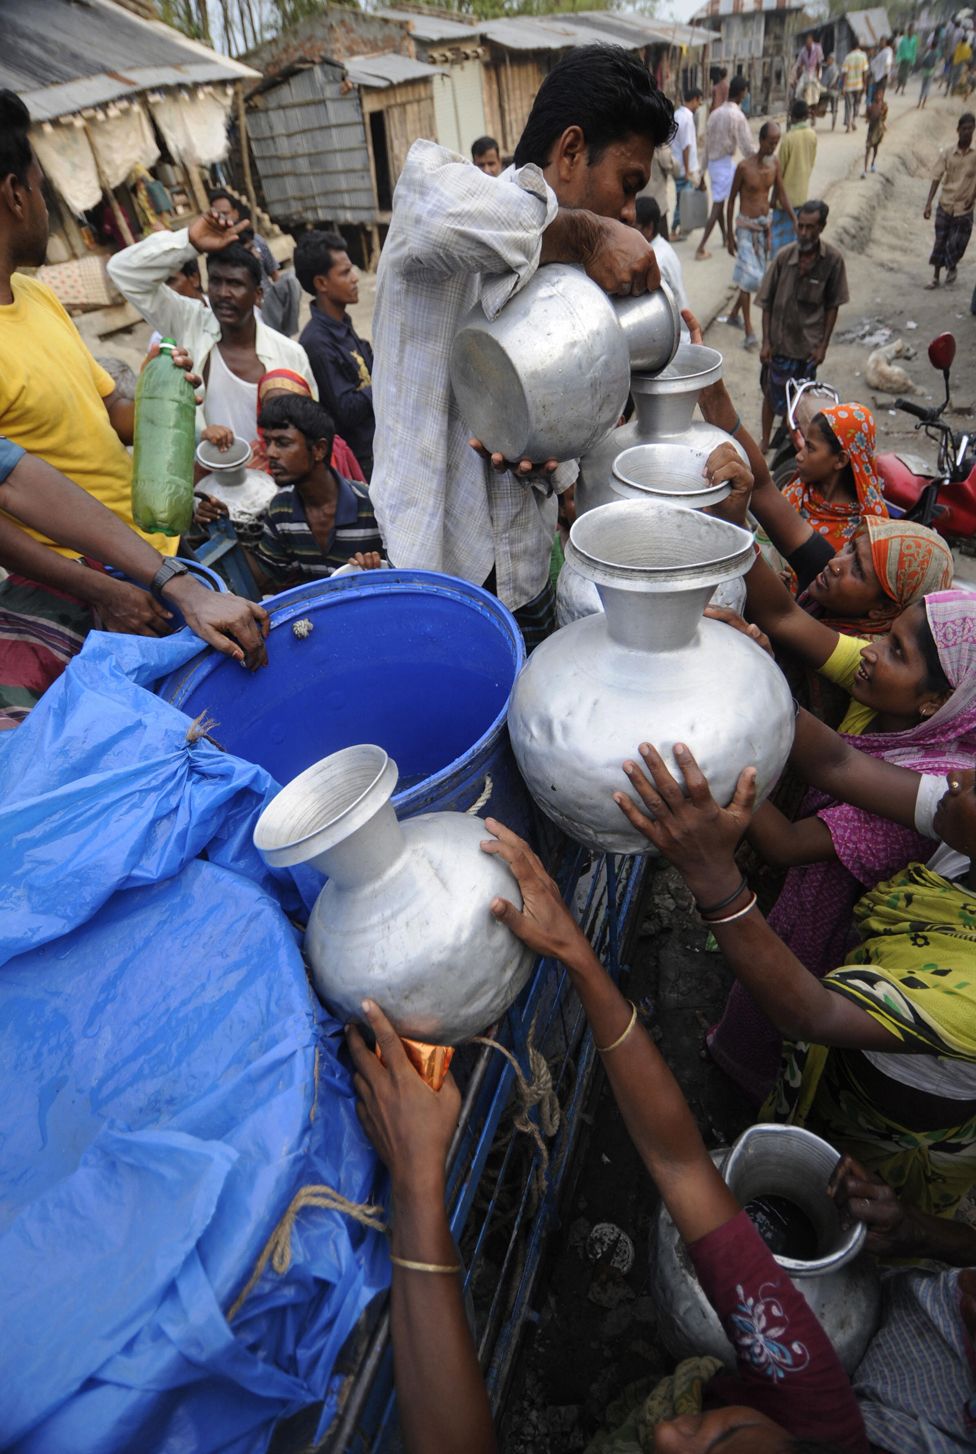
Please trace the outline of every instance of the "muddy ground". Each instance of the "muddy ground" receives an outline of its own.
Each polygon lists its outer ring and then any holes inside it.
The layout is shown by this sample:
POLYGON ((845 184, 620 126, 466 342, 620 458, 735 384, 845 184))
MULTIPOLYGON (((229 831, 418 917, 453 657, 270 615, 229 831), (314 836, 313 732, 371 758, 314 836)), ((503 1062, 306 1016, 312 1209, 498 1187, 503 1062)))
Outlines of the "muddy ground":
MULTIPOLYGON (((579 1179, 552 1244, 534 1304, 540 1317, 524 1341, 503 1420, 502 1443, 506 1454, 558 1454, 582 1449, 599 1427, 606 1407, 631 1384, 672 1366, 656 1337, 654 1304, 649 1294, 649 1234, 659 1205, 604 1087, 597 1102, 579 1179), (626 1276, 588 1258, 585 1240, 595 1223, 612 1221, 633 1241, 636 1257, 626 1276)), ((953 420, 961 426, 973 415, 976 398, 976 320, 969 308, 976 277, 976 243, 962 264, 956 286, 927 292, 932 228, 921 217, 936 149, 953 135, 957 107, 944 104, 902 117, 882 146, 878 173, 861 180, 859 164, 825 193, 831 209, 826 237, 844 251, 852 301, 843 309, 822 376, 836 386, 844 398, 866 402, 876 411, 880 449, 908 449, 934 462, 934 446, 913 432, 912 421, 891 410, 892 396, 867 390, 863 374, 870 346, 864 335, 887 341, 900 337, 919 350, 915 359, 899 359, 916 386, 920 404, 941 398, 941 377, 932 370, 924 353, 931 338, 947 329, 955 333, 959 347, 953 375, 953 420)), ((706 950, 704 933, 678 880, 669 872, 656 872, 651 881, 627 993, 639 1003, 691 1103, 709 1145, 728 1144, 751 1119, 747 1107, 727 1079, 702 1054, 703 1033, 720 1015, 731 978, 720 955, 706 950)), ((741 349, 741 335, 716 321, 707 330, 706 341, 725 353, 727 383, 745 422, 759 434, 758 357, 741 349)), ((686 283, 695 279, 691 259, 685 263, 686 283)))

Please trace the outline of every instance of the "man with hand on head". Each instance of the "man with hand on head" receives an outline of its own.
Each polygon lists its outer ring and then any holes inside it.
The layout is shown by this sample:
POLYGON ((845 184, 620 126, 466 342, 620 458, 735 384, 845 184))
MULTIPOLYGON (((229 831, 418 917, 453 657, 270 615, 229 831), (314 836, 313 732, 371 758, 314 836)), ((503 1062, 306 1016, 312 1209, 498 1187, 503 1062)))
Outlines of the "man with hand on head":
POLYGON ((659 286, 660 274, 653 249, 635 228, 635 198, 648 182, 654 148, 672 135, 672 108, 644 66, 619 47, 595 45, 573 50, 548 74, 539 91, 515 153, 515 166, 496 180, 431 141, 414 142, 396 187, 393 216, 379 268, 374 326, 376 361, 373 380, 376 427, 371 497, 391 561, 395 566, 445 571, 492 589, 515 613, 530 646, 540 641, 555 625, 555 598, 548 573, 557 512, 556 495, 576 480, 576 462, 509 460, 490 452, 491 440, 472 442, 452 393, 449 370, 450 349, 463 317, 477 305, 492 319, 545 263, 578 263, 605 292, 626 296, 659 286))

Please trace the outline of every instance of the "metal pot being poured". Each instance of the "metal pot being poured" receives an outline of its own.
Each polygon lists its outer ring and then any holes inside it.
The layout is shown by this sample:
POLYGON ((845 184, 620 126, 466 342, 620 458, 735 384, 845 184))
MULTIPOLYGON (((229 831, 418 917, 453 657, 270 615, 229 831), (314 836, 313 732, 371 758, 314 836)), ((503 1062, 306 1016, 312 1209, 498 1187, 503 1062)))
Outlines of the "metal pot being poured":
POLYGON ((782 673, 768 655, 743 633, 701 615, 718 585, 744 575, 753 560, 752 535, 733 525, 680 507, 625 500, 593 510, 574 522, 566 558, 597 587, 605 611, 567 625, 536 648, 516 681, 509 710, 509 730, 518 766, 536 802, 567 834, 590 847, 624 854, 649 852, 648 842, 625 820, 611 794, 628 788, 621 764, 635 757, 640 742, 652 741, 680 781, 670 750, 677 741, 689 745, 720 803, 730 801, 741 769, 756 766, 758 797, 763 798, 781 774, 792 744, 794 720, 792 697, 782 673))

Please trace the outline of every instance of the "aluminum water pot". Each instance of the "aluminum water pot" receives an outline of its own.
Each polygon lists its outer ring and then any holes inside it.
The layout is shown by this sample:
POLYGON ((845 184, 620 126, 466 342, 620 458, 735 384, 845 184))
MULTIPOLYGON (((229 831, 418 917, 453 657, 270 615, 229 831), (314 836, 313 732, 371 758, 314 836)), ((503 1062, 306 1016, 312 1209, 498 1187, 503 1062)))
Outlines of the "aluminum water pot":
MULTIPOLYGON (((804 1219, 804 1233, 813 1240, 812 1256, 803 1258, 775 1253, 776 1260, 801 1291, 826 1332, 848 1374, 855 1370, 880 1320, 880 1278, 874 1260, 864 1252, 865 1224, 844 1225, 826 1188, 839 1156, 826 1141, 804 1129, 780 1124, 758 1124, 747 1129, 731 1149, 712 1153, 738 1203, 755 1208, 756 1199, 780 1198, 797 1208, 804 1219)), ((658 1213, 656 1243, 652 1255, 652 1288, 662 1339, 675 1359, 705 1353, 721 1359, 730 1369, 735 1367, 735 1353, 698 1281, 690 1257, 665 1207, 658 1213)), ((776 1325, 775 1297, 754 1309, 757 1339, 763 1343, 760 1321, 765 1316, 767 1326, 776 1325)))
POLYGON ((499 894, 521 907, 518 885, 505 863, 479 848, 486 831, 480 817, 442 811, 398 822, 390 802, 398 777, 396 765, 378 746, 360 745, 331 754, 295 778, 267 805, 254 830, 254 844, 273 867, 289 867, 307 861, 329 877, 310 915, 304 946, 319 997, 343 1020, 361 1018, 361 1001, 369 995, 383 1008, 401 1035, 431 1043, 455 1045, 490 1026, 512 1003, 528 979, 533 953, 490 915, 489 904, 499 894))
POLYGON ((566 558, 597 585, 605 611, 563 627, 534 650, 516 681, 507 715, 511 740, 520 771, 535 801, 568 835, 593 848, 623 854, 649 852, 649 843, 626 820, 611 795, 629 788, 621 763, 636 756, 640 742, 653 742, 680 781, 682 777, 671 755, 674 742, 685 742, 694 753, 719 802, 729 802, 742 769, 755 765, 760 799, 770 790, 784 767, 793 740, 793 699, 782 673, 769 656, 746 635, 701 614, 718 584, 743 576, 754 558, 751 533, 693 510, 638 501, 620 501, 585 514, 572 525, 566 558))
POLYGON ((637 298, 612 300, 577 267, 558 264, 544 267, 490 320, 478 306, 464 319, 454 341, 450 362, 451 385, 467 428, 491 450, 513 460, 573 460, 597 442, 618 421, 626 402, 633 368, 649 372, 663 368, 674 355, 680 336, 680 315, 667 285, 637 298))
POLYGON ((722 355, 711 347, 682 342, 670 364, 654 377, 635 372, 629 384, 635 403, 635 416, 624 426, 613 428, 582 456, 575 494, 577 515, 621 497, 647 497, 700 507, 715 501, 708 499, 702 472, 708 456, 718 444, 733 443, 744 461, 746 452, 725 431, 693 416, 701 391, 722 377, 722 355), (636 446, 645 446, 643 454, 631 457, 618 476, 614 476, 615 461, 636 446))

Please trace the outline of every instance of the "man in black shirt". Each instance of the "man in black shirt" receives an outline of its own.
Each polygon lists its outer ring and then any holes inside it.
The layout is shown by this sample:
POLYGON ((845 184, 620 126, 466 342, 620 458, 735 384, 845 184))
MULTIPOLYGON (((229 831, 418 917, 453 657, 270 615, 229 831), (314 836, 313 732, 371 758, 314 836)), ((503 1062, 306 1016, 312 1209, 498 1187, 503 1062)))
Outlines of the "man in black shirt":
POLYGON ((304 290, 313 296, 309 321, 300 337, 315 376, 321 398, 336 422, 337 430, 351 448, 368 481, 372 472, 374 427, 372 384, 373 352, 368 341, 358 338, 346 309, 358 301, 358 271, 349 258, 343 238, 335 233, 312 231, 301 236, 294 254, 295 272, 304 290))

